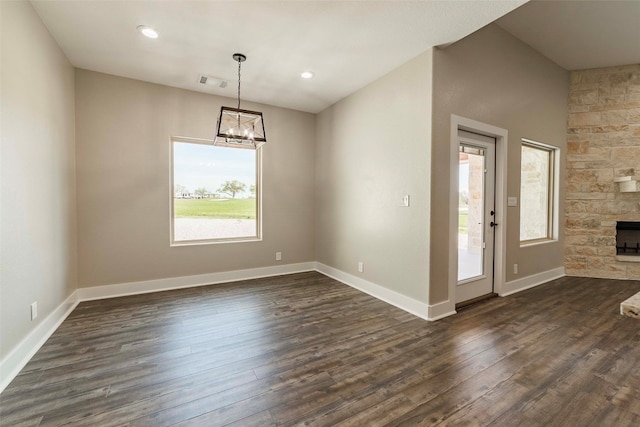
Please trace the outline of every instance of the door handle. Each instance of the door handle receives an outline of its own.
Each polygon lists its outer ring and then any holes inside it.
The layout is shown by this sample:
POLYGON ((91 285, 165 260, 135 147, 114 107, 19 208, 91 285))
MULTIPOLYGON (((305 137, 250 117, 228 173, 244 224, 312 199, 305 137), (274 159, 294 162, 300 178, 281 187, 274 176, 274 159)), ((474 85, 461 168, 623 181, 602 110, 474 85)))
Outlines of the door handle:
POLYGON ((492 221, 491 220, 490 225, 491 227, 495 227, 499 225, 498 224, 492 221))

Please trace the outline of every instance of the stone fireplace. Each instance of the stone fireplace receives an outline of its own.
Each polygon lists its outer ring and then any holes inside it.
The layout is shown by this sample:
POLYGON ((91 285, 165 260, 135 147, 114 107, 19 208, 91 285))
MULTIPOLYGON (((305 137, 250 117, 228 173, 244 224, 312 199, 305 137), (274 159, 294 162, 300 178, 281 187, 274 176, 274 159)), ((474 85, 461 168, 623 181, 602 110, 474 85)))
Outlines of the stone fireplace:
POLYGON ((630 279, 640 280, 640 253, 636 254, 635 248, 640 241, 638 237, 640 218, 640 64, 625 66, 572 72, 570 84, 566 173, 565 224, 565 271, 568 275, 592 277, 630 279))

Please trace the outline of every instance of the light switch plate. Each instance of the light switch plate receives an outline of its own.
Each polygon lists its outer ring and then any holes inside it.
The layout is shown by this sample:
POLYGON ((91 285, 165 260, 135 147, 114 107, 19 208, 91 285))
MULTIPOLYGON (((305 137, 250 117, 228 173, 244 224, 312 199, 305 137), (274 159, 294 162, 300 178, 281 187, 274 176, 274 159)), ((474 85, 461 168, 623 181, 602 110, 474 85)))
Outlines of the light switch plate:
POLYGON ((518 198, 516 197, 508 197, 507 200, 507 205, 510 207, 517 207, 518 205, 518 198))

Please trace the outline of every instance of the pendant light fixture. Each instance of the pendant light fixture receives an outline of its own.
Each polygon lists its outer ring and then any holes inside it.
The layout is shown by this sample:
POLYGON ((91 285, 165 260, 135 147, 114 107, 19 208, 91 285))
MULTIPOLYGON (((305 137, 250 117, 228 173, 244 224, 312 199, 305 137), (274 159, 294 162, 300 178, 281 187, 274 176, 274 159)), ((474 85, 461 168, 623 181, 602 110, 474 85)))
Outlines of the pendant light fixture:
POLYGON ((246 56, 239 53, 235 53, 232 58, 238 62, 238 99, 237 108, 228 107, 222 106, 220 112, 217 124, 216 136, 214 140, 214 145, 227 147, 238 148, 256 149, 261 147, 266 141, 266 137, 264 127, 263 117, 261 112, 240 109, 240 91, 241 63, 246 61, 246 56))

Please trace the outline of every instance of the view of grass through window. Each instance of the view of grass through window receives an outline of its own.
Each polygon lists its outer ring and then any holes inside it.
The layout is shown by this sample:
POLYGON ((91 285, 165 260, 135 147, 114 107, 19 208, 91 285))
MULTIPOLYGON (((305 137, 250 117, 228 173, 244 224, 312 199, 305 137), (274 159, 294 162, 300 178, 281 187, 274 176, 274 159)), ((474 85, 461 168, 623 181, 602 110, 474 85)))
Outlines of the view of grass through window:
POLYGON ((196 142, 173 141, 173 242, 180 242, 258 238, 258 208, 257 197, 259 197, 256 166, 257 151, 213 146, 208 141, 196 142))

